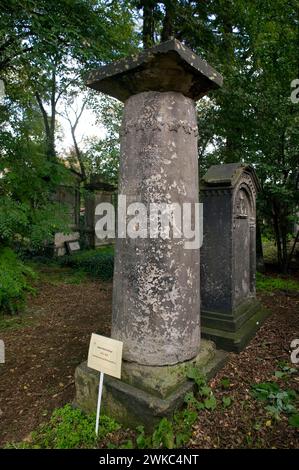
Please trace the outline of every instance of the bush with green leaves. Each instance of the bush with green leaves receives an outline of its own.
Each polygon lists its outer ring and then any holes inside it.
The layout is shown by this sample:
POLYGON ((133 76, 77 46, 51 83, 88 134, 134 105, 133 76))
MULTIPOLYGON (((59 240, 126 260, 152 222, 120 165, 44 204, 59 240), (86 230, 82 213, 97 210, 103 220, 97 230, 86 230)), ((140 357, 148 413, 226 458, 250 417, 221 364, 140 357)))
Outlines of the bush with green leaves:
POLYGON ((60 265, 64 266, 68 266, 74 268, 84 271, 90 275, 95 278, 100 278, 101 280, 108 281, 113 278, 114 260, 113 248, 104 248, 106 249, 92 250, 88 250, 69 255, 62 257, 59 261, 60 265))
POLYGON ((33 290, 29 282, 36 276, 33 270, 27 266, 21 261, 13 250, 7 247, 0 247, 0 311, 11 313, 16 313, 24 304, 27 292, 32 292, 33 290))

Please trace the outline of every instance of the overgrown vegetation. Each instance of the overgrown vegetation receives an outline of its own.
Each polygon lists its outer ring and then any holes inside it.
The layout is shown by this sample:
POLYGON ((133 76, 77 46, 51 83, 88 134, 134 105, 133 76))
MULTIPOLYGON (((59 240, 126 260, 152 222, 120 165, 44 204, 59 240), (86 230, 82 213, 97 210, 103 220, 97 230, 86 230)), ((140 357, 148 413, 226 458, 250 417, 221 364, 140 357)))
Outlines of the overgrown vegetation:
POLYGON ((96 250, 88 250, 80 252, 67 256, 62 257, 59 261, 60 266, 67 266, 81 270, 87 273, 94 278, 98 278, 105 281, 111 280, 113 278, 114 260, 114 252, 112 247, 107 247, 96 250))
POLYGON ((257 290, 262 291, 273 292, 271 291, 279 290, 289 292, 299 292, 299 282, 293 279, 284 278, 280 277, 275 277, 267 276, 257 272, 256 275, 256 286, 257 290))
MULTIPOLYGON (((73 2, 66 0, 35 0, 22 2, 15 0, 1 3, 0 16, 0 87, 1 91, 0 102, 0 249, 8 247, 16 251, 25 247, 36 252, 42 251, 53 239, 55 232, 69 232, 70 220, 66 207, 55 202, 55 194, 59 185, 69 185, 70 173, 57 150, 57 142, 61 135, 58 119, 58 114, 65 105, 68 109, 75 98, 87 88, 82 89, 86 72, 96 64, 104 63, 127 54, 135 49, 136 37, 133 27, 134 19, 126 1, 108 3, 100 0, 80 0, 73 2)), ((4 257, 1 264, 0 307, 5 304, 11 310, 15 309, 17 300, 24 299, 29 280, 24 281, 25 268, 16 259, 16 278, 13 277, 4 257)), ((90 107, 97 107, 90 91, 90 107)), ((77 161, 77 170, 79 175, 80 166, 77 161)))
POLYGON ((6 447, 11 448, 29 448, 58 449, 93 448, 97 447, 99 442, 110 433, 119 429, 120 425, 110 418, 103 415, 101 417, 98 436, 95 433, 95 414, 88 415, 68 404, 62 408, 56 409, 53 413, 49 423, 40 426, 37 430, 33 432, 30 438, 30 442, 25 442, 17 444, 11 444, 6 447))
MULTIPOLYGON (((288 416, 289 425, 294 427, 299 428, 299 409, 295 407, 298 403, 298 395, 295 390, 280 386, 277 382, 271 381, 255 384, 252 388, 252 393, 255 399, 259 400, 263 403, 268 414, 276 420, 280 420, 282 415, 284 414, 288 416)), ((275 371, 274 375, 276 379, 280 379, 287 380, 289 374, 297 373, 297 369, 285 365, 281 365, 280 370, 275 371)))
POLYGON ((7 247, 0 247, 0 310, 4 313, 11 313, 9 314, 17 313, 23 306, 28 292, 34 292, 29 282, 35 277, 33 270, 21 261, 13 250, 7 247))
MULTIPOLYGON (((110 449, 119 448, 157 449, 162 448, 173 449, 187 446, 192 436, 193 427, 198 420, 201 412, 212 413, 219 408, 223 414, 232 406, 234 399, 230 394, 230 381, 226 376, 219 382, 219 390, 213 390, 199 370, 191 366, 187 373, 187 377, 195 383, 195 391, 186 394, 184 407, 175 413, 172 419, 163 418, 156 426, 152 433, 146 433, 143 426, 138 426, 135 432, 130 431, 132 437, 128 439, 124 438, 128 432, 112 419, 104 415, 100 417, 99 437, 95 436, 95 414, 87 415, 78 409, 74 409, 71 405, 67 405, 54 411, 48 423, 42 425, 30 435, 30 440, 16 444, 12 443, 6 447, 13 448, 88 448, 101 447, 103 444, 110 449), (118 436, 115 444, 115 437, 119 431, 123 432, 123 438, 118 436), (221 392, 222 400, 216 399, 217 392, 221 392)), ((285 363, 280 363, 273 375, 273 380, 254 384, 251 388, 252 398, 262 403, 265 409, 265 427, 271 426, 271 419, 278 423, 283 416, 287 417, 289 426, 299 428, 298 395, 294 389, 288 386, 289 379, 298 374, 298 370, 285 363)), ((253 444, 248 436, 248 445, 253 444)), ((261 425, 257 424, 257 431, 261 425)))

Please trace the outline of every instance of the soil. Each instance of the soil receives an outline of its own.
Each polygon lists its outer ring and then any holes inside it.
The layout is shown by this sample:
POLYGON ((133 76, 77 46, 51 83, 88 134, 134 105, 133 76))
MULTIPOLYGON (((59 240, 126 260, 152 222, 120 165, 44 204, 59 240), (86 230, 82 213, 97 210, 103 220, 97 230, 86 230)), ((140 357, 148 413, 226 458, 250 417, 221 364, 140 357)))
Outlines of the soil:
MULTIPOLYGON (((77 365, 86 359, 91 332, 97 332, 104 335, 110 336, 112 284, 96 281, 85 280, 79 284, 53 283, 42 280, 38 286, 38 295, 29 299, 28 312, 25 316, 29 322, 14 329, 0 331, 0 337, 5 341, 6 355, 6 363, 0 366, 0 446, 25 439, 40 423, 48 420, 53 410, 73 400, 75 392, 74 381, 74 372, 77 365)), ((288 295, 284 292, 260 295, 261 302, 273 312, 241 355, 230 354, 228 363, 211 382, 217 399, 220 404, 224 395, 232 398, 232 406, 226 409, 219 405, 213 412, 202 411, 193 429, 193 435, 189 446, 196 448, 276 447, 283 448, 299 447, 297 431, 289 426, 286 418, 276 421, 268 418, 262 405, 251 397, 250 390, 252 384, 267 380, 273 380, 273 373, 277 368, 280 361, 290 362, 290 343, 295 338, 299 338, 299 294, 288 295), (221 381, 224 377, 229 379, 229 387, 224 390, 221 385, 221 381)), ((298 374, 287 385, 298 389, 298 374)))
POLYGON ((232 398, 232 406, 225 410, 220 405, 213 412, 205 411, 199 415, 199 419, 195 426, 190 447, 199 448, 299 448, 299 431, 289 426, 287 418, 282 415, 279 421, 267 416, 263 403, 252 398, 251 393, 251 386, 259 382, 276 381, 284 389, 291 388, 299 392, 299 373, 288 376, 287 383, 274 377, 274 372, 278 370, 279 364, 285 362, 291 367, 299 369, 290 362, 290 344, 292 340, 299 337, 299 293, 291 293, 277 292, 258 295, 262 304, 273 313, 262 326, 254 338, 240 354, 230 354, 228 363, 215 377, 210 383, 219 404, 224 396, 232 398), (221 382, 223 378, 228 378, 230 385, 228 389, 223 389, 221 382))
POLYGON ((43 283, 38 286, 39 292, 37 296, 30 299, 28 304, 29 310, 24 319, 24 323, 29 320, 29 326, 22 327, 12 330, 0 331, 0 338, 5 341, 6 363, 0 366, 0 447, 11 441, 19 441, 23 439, 42 422, 46 421, 54 409, 72 401, 75 393, 74 380, 75 367, 87 358, 89 344, 91 332, 96 332, 103 335, 110 336, 112 284, 88 281, 78 285, 68 284, 54 285, 50 283, 43 283))

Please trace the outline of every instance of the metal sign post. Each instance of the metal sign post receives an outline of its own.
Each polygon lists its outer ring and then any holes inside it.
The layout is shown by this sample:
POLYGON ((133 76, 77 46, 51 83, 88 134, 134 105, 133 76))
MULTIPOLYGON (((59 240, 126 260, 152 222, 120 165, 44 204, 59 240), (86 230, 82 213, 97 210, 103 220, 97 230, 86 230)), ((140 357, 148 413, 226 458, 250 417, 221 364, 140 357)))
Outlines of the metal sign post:
POLYGON ((97 370, 100 374, 98 392, 95 432, 98 437, 101 404, 103 389, 104 374, 120 379, 121 377, 122 354, 123 344, 121 341, 116 340, 92 333, 89 349, 87 366, 92 369, 97 370))
POLYGON ((104 372, 100 372, 100 376, 98 394, 97 408, 96 419, 96 425, 95 430, 97 437, 98 435, 99 424, 100 414, 101 401, 103 389, 104 372))

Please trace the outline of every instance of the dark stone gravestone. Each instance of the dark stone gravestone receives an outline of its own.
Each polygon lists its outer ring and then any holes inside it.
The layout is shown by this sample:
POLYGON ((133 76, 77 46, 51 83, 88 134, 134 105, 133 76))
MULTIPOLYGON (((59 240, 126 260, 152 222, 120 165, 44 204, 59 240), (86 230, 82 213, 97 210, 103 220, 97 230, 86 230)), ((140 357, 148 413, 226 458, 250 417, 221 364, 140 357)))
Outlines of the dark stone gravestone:
POLYGON ((267 314, 261 307, 256 298, 255 282, 256 270, 256 195, 259 188, 259 183, 254 169, 250 166, 237 163, 229 164, 212 166, 203 177, 200 187, 200 199, 203 204, 203 244, 201 250, 201 320, 203 337, 211 339, 221 348, 233 351, 240 351, 254 334, 267 314))
POLYGON ((54 238, 54 254, 57 256, 64 256, 67 252, 67 242, 75 242, 79 240, 80 236, 79 226, 80 224, 80 176, 75 171, 71 170, 69 171, 68 180, 64 184, 59 186, 56 191, 52 196, 52 200, 67 207, 70 220, 70 227, 69 225, 70 232, 67 234, 60 232, 56 232, 54 238))
POLYGON ((84 197, 85 203, 85 225, 84 229, 85 235, 86 245, 91 248, 96 248, 105 245, 114 244, 115 240, 114 238, 108 237, 104 239, 99 238, 96 233, 96 224, 100 217, 96 213, 97 206, 102 203, 109 203, 115 206, 116 192, 116 187, 108 182, 100 175, 92 175, 88 184, 85 185, 86 192, 84 197))

